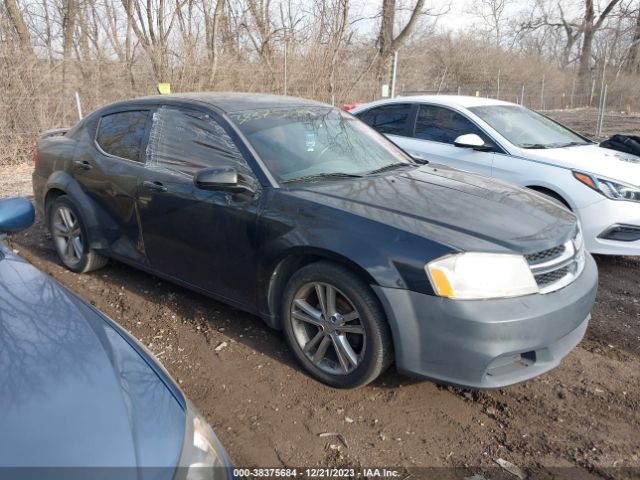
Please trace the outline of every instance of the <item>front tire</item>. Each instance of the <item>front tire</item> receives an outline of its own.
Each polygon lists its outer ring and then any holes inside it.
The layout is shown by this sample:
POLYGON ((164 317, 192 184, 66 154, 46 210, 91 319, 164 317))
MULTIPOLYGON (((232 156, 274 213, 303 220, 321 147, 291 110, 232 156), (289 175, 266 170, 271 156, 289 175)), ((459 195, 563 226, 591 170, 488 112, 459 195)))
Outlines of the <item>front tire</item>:
POLYGON ((85 227, 78 210, 70 199, 64 194, 55 199, 50 209, 48 217, 49 228, 57 255, 66 268, 77 273, 83 273, 102 268, 109 260, 95 251, 89 248, 85 227))
POLYGON ((393 359, 391 336, 384 312, 377 298, 368 285, 346 268, 326 261, 320 261, 302 268, 293 275, 285 288, 281 314, 283 319, 285 336, 295 355, 306 371, 321 382, 337 388, 356 388, 370 383, 388 368, 393 359))

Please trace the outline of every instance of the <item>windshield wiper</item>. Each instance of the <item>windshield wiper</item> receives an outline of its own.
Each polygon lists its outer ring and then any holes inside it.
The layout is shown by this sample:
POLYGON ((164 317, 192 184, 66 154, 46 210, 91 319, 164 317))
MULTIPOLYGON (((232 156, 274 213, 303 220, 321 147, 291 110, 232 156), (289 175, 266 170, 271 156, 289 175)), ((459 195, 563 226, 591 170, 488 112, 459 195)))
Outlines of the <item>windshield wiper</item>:
POLYGON ((524 144, 520 145, 521 148, 528 149, 546 149, 551 147, 548 145, 538 143, 536 144, 524 144))
POLYGON ((582 142, 570 141, 572 142, 562 143, 553 144, 552 147, 553 148, 561 148, 573 146, 583 145, 587 145, 587 143, 586 142, 582 142))
POLYGON ((391 163, 377 169, 375 169, 366 173, 368 175, 380 173, 402 167, 407 166, 411 166, 411 164, 407 163, 400 162, 396 163, 391 163))
POLYGON ((326 173, 309 175, 288 179, 281 182, 282 183, 312 182, 313 181, 326 179, 337 178, 362 178, 362 175, 357 174, 353 174, 342 172, 333 172, 331 173, 326 173))

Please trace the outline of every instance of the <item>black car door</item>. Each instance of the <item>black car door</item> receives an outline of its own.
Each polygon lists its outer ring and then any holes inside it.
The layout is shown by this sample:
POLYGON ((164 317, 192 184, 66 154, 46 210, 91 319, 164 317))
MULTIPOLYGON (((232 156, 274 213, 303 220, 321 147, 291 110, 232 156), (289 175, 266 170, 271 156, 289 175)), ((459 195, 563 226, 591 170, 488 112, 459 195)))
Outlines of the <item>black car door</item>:
POLYGON ((189 109, 165 106, 154 111, 145 169, 139 177, 138 206, 146 255, 152 269, 232 301, 249 305, 254 304, 256 269, 255 252, 257 248, 256 224, 260 195, 258 182, 233 141, 222 125, 224 121, 213 114, 189 109), (236 193, 198 189, 193 183, 193 174, 199 170, 218 166, 232 166, 237 170, 242 182, 252 187, 253 192, 236 193))
POLYGON ((149 108, 129 107, 128 109, 109 112, 99 117, 94 125, 90 125, 84 133, 88 137, 83 141, 78 143, 72 166, 73 175, 87 195, 94 201, 100 216, 101 237, 106 240, 111 251, 118 256, 136 261, 144 261, 135 201, 138 184, 138 177, 144 167, 144 153, 150 121, 150 112, 149 108))

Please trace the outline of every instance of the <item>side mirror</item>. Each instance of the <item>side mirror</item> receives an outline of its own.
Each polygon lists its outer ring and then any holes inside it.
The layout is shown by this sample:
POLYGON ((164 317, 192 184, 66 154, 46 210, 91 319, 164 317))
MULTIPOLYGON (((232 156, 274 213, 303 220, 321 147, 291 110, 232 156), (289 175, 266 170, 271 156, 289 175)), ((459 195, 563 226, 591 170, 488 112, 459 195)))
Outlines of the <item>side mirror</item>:
POLYGON ((197 188, 205 190, 217 190, 235 192, 252 192, 251 188, 245 185, 239 184, 238 174, 235 168, 228 166, 223 167, 209 168, 198 171, 194 176, 194 183, 197 188))
POLYGON ((35 213, 34 208, 31 203, 27 199, 20 197, 6 199, 0 200, 0 235, 8 233, 18 232, 27 228, 33 224, 35 217, 35 213))
POLYGON ((454 146, 462 148, 470 148, 475 150, 479 150, 483 151, 490 150, 491 147, 486 145, 482 138, 476 134, 465 134, 457 137, 454 141, 454 146))

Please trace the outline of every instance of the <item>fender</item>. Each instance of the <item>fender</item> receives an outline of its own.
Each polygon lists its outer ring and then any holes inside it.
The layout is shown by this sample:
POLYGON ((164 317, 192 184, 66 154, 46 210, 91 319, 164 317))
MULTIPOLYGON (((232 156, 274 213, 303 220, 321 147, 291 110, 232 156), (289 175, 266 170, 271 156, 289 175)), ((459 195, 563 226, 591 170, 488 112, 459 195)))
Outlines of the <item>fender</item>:
POLYGON ((328 249, 311 246, 299 246, 283 251, 260 266, 258 276, 257 303, 261 318, 272 328, 281 330, 282 326, 279 313, 281 296, 291 275, 304 266, 311 263, 322 260, 328 260, 348 268, 369 285, 377 285, 378 283, 364 268, 346 257, 328 249))
POLYGON ((556 195, 561 199, 568 205, 572 212, 576 212, 578 207, 574 202, 572 197, 565 192, 558 184, 552 184, 546 181, 538 179, 537 181, 533 182, 526 182, 526 185, 523 185, 524 187, 539 193, 543 192, 546 190, 556 195))
POLYGON ((434 293, 424 269, 425 261, 419 258, 399 257, 396 250, 399 242, 403 244, 401 249, 408 252, 423 249, 427 251, 440 251, 442 255, 451 251, 445 247, 432 244, 429 249, 424 246, 427 240, 409 235, 404 235, 400 238, 380 238, 364 241, 360 236, 346 233, 337 238, 331 232, 321 228, 314 228, 312 232, 308 232, 306 241, 301 242, 299 231, 291 231, 262 250, 259 256, 265 259, 260 266, 258 274, 257 303, 263 319, 273 328, 281 328, 278 316, 280 296, 288 280, 294 272, 305 265, 322 259, 332 261, 347 268, 357 275, 368 285, 411 290, 428 294, 434 293))
POLYGON ((89 241, 89 248, 99 250, 105 250, 109 248, 108 243, 101 233, 107 229, 113 229, 118 228, 116 224, 105 211, 98 206, 82 188, 78 182, 70 175, 63 171, 56 171, 49 176, 46 182, 45 189, 44 205, 45 219, 48 223, 48 203, 50 200, 50 193, 56 190, 59 190, 69 197, 74 204, 80 211, 89 241))

